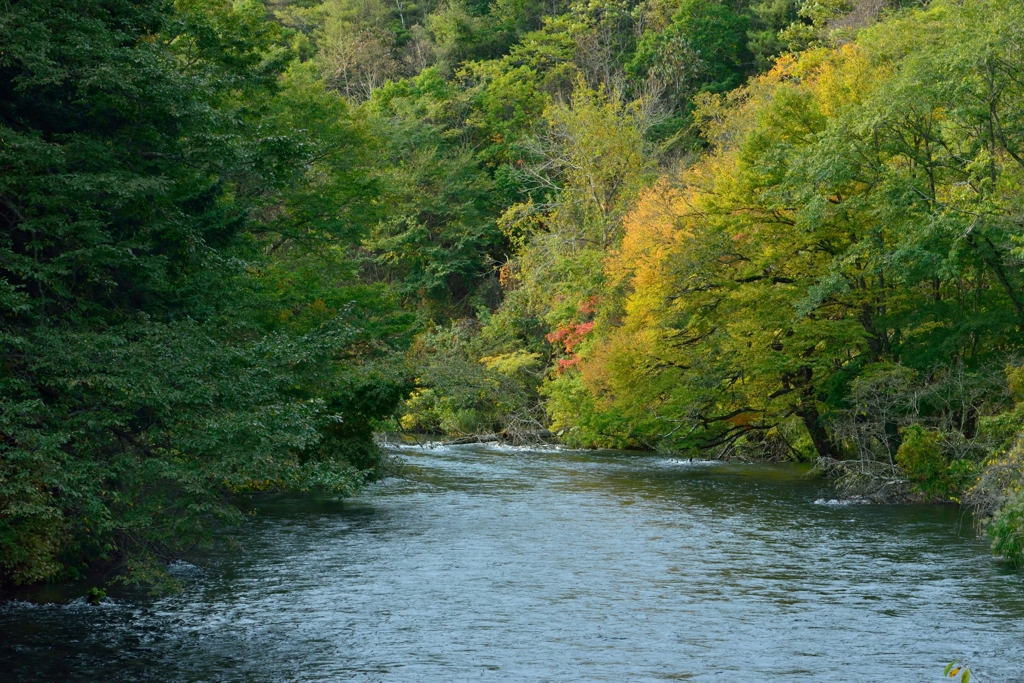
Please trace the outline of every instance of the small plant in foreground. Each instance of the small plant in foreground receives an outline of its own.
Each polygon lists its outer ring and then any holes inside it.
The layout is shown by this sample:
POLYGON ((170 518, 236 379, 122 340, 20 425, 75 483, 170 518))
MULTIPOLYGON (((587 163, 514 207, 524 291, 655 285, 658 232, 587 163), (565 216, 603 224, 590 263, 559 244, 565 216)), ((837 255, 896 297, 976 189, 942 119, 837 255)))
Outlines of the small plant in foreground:
POLYGON ((969 683, 972 679, 972 674, 970 669, 955 659, 947 665, 944 670, 944 675, 950 678, 955 678, 959 676, 961 683, 969 683))

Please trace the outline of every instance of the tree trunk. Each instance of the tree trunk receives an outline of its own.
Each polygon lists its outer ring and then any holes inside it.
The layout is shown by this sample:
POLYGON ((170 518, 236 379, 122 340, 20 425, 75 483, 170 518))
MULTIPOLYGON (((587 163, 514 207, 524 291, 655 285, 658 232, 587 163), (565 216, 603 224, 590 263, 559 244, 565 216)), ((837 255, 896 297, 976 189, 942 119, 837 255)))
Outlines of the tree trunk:
POLYGON ((836 459, 840 459, 841 454, 827 430, 821 425, 819 413, 814 405, 801 406, 797 414, 801 417, 810 436, 813 444, 819 456, 836 459))

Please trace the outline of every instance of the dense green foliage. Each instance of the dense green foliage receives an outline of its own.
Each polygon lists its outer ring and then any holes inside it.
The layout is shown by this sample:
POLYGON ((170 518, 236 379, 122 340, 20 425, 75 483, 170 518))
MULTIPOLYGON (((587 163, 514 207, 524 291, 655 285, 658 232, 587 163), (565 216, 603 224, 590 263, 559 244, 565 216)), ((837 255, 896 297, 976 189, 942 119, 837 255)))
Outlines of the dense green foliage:
POLYGON ((141 578, 160 573, 161 560, 206 539, 217 524, 239 517, 232 497, 256 491, 327 489, 345 494, 383 471, 374 429, 532 438, 551 430, 573 445, 658 448, 702 454, 816 461, 850 491, 882 498, 973 502, 988 520, 1000 555, 1021 561, 1020 333, 1024 320, 1021 189, 1024 169, 1024 12, 1013 0, 934 1, 930 4, 780 0, 606 0, 586 2, 219 1, 20 0, 0 14, 0 321, 0 583, 68 576, 103 561, 141 578))
POLYGON ((358 282, 344 246, 358 238, 374 193, 357 171, 367 143, 343 101, 328 94, 292 57, 277 26, 267 21, 260 4, 83 1, 13 3, 3 13, 0 62, 0 212, 5 227, 0 244, 2 396, 0 429, 0 580, 22 582, 73 573, 95 559, 126 562, 129 575, 148 576, 161 568, 156 560, 204 539, 213 521, 238 516, 227 494, 269 488, 350 490, 379 466, 369 420, 387 415, 404 396, 407 380, 394 361, 407 331, 388 292, 358 282))

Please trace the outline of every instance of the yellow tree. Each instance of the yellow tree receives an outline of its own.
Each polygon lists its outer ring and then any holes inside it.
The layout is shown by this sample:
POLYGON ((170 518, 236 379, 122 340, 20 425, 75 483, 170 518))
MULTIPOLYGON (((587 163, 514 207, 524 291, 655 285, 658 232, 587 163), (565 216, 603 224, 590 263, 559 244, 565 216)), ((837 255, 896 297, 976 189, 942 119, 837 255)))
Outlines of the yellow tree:
MULTIPOLYGON (((698 102, 698 117, 715 148, 708 158, 645 195, 628 226, 621 252, 608 261, 608 280, 623 291, 622 318, 603 321, 578 373, 587 391, 570 401, 585 408, 564 422, 582 441, 612 443, 674 441, 680 445, 708 448, 741 444, 841 458, 844 446, 833 428, 833 416, 849 408, 855 388, 904 366, 921 376, 948 373, 954 363, 979 372, 1016 348, 1022 317, 1020 268, 1012 249, 1020 215, 1021 143, 1022 9, 1014 3, 994 0, 959 4, 939 3, 863 32, 856 43, 832 50, 819 49, 779 61, 773 70, 726 97, 706 97, 698 102)), ((888 417, 875 437, 880 452, 892 453, 898 445, 900 422, 888 417)), ((965 437, 975 430, 980 405, 962 405, 956 429, 965 437)))

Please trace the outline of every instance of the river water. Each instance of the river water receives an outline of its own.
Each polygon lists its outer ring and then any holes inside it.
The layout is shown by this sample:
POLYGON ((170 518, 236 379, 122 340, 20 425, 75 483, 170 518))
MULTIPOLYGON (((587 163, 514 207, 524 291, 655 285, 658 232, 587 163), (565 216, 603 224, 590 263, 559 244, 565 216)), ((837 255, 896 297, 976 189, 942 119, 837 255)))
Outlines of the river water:
POLYGON ((199 566, 181 563, 173 566, 186 590, 162 599, 122 592, 92 608, 81 599, 40 605, 45 597, 67 597, 68 588, 24 593, 0 605, 0 679, 7 681, 357 681, 361 682, 548 681, 940 681, 945 662, 965 655, 982 683, 1024 681, 1024 576, 992 561, 986 546, 954 507, 842 505, 830 500, 826 486, 793 466, 692 463, 654 455, 611 452, 536 451, 470 446, 403 450, 409 477, 378 483, 354 499, 278 498, 262 502, 251 522, 230 533, 241 546, 211 555, 199 566))

